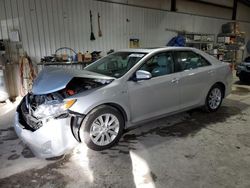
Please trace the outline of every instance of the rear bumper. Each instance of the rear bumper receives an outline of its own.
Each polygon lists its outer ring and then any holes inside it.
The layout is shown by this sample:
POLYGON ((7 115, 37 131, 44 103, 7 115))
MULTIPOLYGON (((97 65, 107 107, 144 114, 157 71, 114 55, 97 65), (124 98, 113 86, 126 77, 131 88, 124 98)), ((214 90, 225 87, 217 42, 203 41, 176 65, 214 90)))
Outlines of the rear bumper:
POLYGON ((19 121, 19 114, 20 113, 16 112, 15 121, 14 127, 17 134, 22 141, 28 145, 28 146, 37 157, 42 158, 49 158, 59 156, 64 154, 68 152, 74 148, 78 143, 78 142, 73 135, 72 132, 70 124, 70 117, 65 118, 61 119, 50 119, 41 127, 35 131, 28 130, 24 128, 24 127, 19 121))

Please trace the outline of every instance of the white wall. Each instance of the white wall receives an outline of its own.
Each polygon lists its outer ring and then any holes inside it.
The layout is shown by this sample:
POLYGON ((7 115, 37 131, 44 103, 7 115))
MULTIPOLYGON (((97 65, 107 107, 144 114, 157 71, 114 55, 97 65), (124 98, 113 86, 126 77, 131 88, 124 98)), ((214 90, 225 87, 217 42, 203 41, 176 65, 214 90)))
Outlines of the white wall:
POLYGON ((237 19, 240 20, 244 20, 250 22, 250 7, 247 6, 241 3, 238 3, 237 14, 237 19))
MULTIPOLYGON (((57 48, 64 46, 71 47, 77 51, 85 52, 87 50, 101 50, 106 52, 111 49, 127 48, 129 43, 129 38, 139 38, 141 47, 158 46, 164 46, 176 33, 167 31, 166 28, 170 29, 183 30, 191 32, 209 33, 218 34, 222 24, 228 22, 228 20, 176 13, 171 12, 137 7, 91 0, 4 0, 0 0, 0 21, 1 25, 0 34, 0 38, 8 39, 9 35, 8 32, 15 30, 19 30, 24 50, 28 52, 32 59, 38 62, 41 57, 53 54, 57 48), (90 8, 92 10, 94 22, 94 32, 96 36, 96 41, 90 41, 90 35, 89 12, 90 8), (101 16, 101 25, 103 37, 99 38, 97 35, 97 13, 99 12, 101 16), (128 18, 129 22, 126 21, 128 18)), ((249 23, 242 23, 245 30, 249 38, 250 31, 249 27, 249 23)))

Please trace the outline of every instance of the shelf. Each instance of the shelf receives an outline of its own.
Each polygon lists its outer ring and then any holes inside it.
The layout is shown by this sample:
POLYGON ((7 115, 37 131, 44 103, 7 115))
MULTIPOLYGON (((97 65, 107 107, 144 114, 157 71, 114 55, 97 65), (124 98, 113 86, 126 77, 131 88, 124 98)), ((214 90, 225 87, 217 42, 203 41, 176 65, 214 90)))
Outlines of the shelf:
POLYGON ((189 44, 187 43, 192 44, 201 44, 214 43, 214 41, 186 41, 186 44, 189 44))
POLYGON ((219 37, 233 37, 245 35, 242 33, 237 33, 239 34, 233 33, 220 33, 216 36, 219 37))

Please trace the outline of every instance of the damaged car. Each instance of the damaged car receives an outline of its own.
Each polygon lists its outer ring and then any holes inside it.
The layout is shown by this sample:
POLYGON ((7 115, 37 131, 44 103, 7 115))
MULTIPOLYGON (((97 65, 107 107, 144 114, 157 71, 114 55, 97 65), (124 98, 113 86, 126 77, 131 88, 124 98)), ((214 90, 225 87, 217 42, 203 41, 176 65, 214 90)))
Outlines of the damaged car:
POLYGON ((164 47, 162 48, 140 49, 133 49, 117 51, 91 64, 82 70, 51 68, 45 68, 38 76, 34 82, 32 91, 25 96, 17 108, 16 114, 15 129, 18 135, 31 149, 36 156, 43 158, 59 156, 71 150, 80 142, 85 142, 88 147, 94 150, 103 150, 111 147, 118 142, 124 131, 134 126, 153 119, 194 108, 202 107, 209 112, 214 112, 218 110, 223 100, 231 91, 232 77, 232 70, 229 64, 221 62, 209 55, 199 50, 185 47, 164 47))

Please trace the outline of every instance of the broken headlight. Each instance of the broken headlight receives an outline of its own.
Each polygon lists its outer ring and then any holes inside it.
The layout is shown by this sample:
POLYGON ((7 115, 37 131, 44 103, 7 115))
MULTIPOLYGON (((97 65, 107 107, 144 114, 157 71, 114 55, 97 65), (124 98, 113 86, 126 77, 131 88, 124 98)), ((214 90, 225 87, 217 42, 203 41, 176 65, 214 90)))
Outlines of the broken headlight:
POLYGON ((72 100, 62 101, 64 102, 54 101, 49 101, 43 104, 39 105, 35 111, 33 111, 33 116, 35 116, 37 118, 42 118, 50 116, 56 116, 62 114, 72 106, 76 101, 76 99, 70 99, 72 100))

